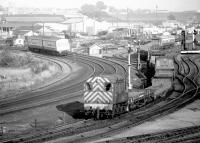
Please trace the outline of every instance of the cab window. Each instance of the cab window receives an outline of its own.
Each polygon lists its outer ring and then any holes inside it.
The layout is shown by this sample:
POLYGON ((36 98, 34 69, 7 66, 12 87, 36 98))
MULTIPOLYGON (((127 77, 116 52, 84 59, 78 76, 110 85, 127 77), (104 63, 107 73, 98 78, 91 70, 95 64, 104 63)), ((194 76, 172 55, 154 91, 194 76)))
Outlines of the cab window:
POLYGON ((86 84, 86 90, 91 91, 92 89, 92 84, 88 82, 86 84))
POLYGON ((105 83, 105 91, 109 91, 111 88, 111 83, 105 83))

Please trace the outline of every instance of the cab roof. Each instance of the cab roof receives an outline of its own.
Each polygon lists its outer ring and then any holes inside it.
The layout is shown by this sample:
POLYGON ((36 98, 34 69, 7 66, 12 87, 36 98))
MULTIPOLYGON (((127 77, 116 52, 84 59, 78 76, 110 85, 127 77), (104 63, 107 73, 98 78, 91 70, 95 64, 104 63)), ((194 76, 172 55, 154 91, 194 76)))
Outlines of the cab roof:
POLYGON ((98 79, 103 81, 104 82, 116 83, 117 82, 125 80, 124 79, 122 75, 116 74, 105 74, 107 75, 102 75, 90 77, 87 81, 88 82, 94 82, 98 79))

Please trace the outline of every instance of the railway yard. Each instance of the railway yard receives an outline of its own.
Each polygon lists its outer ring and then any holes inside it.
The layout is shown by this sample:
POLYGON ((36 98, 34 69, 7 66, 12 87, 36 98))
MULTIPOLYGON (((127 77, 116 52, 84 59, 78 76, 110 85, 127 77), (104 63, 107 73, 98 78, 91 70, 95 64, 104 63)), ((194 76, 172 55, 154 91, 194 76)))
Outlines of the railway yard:
POLYGON ((194 32, 186 34, 184 30, 175 36, 174 35, 163 31, 157 35, 145 33, 141 27, 126 27, 116 28, 110 33, 93 35, 84 33, 73 33, 66 31, 62 31, 65 37, 45 36, 44 23, 43 28, 39 36, 33 35, 24 38, 13 39, 15 44, 9 42, 10 39, 0 41, 0 52, 0 142, 5 143, 38 143, 42 142, 49 143, 130 143, 152 143, 157 142, 164 143, 180 143, 200 142, 200 67, 199 42, 194 40, 195 36, 194 32))
MULTIPOLYGON (((199 78, 199 66, 200 56, 196 55, 182 55, 178 54, 173 57, 174 65, 174 75, 173 88, 167 92, 165 96, 155 100, 130 112, 122 114, 111 119, 96 120, 91 118, 86 120, 84 119, 83 108, 83 100, 84 84, 87 79, 92 76, 97 76, 101 74, 118 74, 126 77, 127 71, 127 59, 117 53, 114 57, 98 58, 80 54, 75 57, 72 53, 66 56, 57 56, 43 55, 36 53, 32 53, 35 57, 51 61, 60 68, 57 78, 47 80, 44 84, 32 86, 31 90, 26 90, 17 94, 0 99, 0 107, 1 123, 3 126, 3 134, 0 139, 3 143, 10 142, 60 142, 58 143, 67 142, 192 142, 198 142, 199 140, 199 111, 199 99, 198 101, 200 79, 199 78)), ((135 67, 138 64, 133 62, 132 75, 134 79, 139 80, 137 71, 135 67)))

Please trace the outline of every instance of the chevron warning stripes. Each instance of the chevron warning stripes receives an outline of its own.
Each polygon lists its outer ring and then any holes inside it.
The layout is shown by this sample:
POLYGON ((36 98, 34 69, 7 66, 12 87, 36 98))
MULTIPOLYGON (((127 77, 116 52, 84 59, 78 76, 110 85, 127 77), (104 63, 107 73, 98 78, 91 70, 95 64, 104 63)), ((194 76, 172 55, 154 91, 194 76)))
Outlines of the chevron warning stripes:
POLYGON ((98 103, 112 103, 112 99, 113 101, 112 97, 112 93, 110 92, 102 92, 99 91, 95 92, 86 92, 84 95, 84 101, 88 103, 91 103, 89 102, 93 103, 97 103, 96 100, 98 99, 101 101, 98 103))
MULTIPOLYGON (((85 90, 84 97, 84 102, 87 103, 94 103, 105 104, 112 103, 113 99, 112 88, 108 91, 105 90, 105 85, 106 83, 110 83, 110 82, 107 78, 99 77, 93 77, 87 80, 87 82, 91 84, 92 84, 92 89, 90 92, 89 90, 85 90)), ((86 89, 86 85, 85 88, 86 89)))

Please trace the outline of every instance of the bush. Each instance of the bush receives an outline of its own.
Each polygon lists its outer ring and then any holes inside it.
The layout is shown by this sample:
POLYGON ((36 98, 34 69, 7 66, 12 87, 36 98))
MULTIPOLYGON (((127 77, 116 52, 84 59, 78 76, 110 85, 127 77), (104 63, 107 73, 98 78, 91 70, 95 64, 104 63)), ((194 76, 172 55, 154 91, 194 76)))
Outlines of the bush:
POLYGON ((4 50, 6 49, 2 50, 1 54, 0 55, 0 66, 4 67, 8 67, 11 66, 14 61, 15 61, 14 58, 9 50, 4 50))
POLYGON ((0 66, 5 67, 22 67, 27 65, 31 63, 32 63, 33 60, 31 55, 26 53, 25 54, 21 54, 13 53, 12 51, 5 49, 3 49, 0 54, 0 66))
POLYGON ((5 49, 3 49, 0 53, 0 66, 5 67, 26 67, 24 66, 30 67, 32 72, 36 74, 37 74, 43 71, 48 70, 48 64, 44 63, 40 61, 34 60, 32 56, 30 54, 26 53, 21 54, 13 53, 12 51, 5 49))
POLYGON ((32 66, 30 67, 32 72, 36 74, 38 74, 42 72, 43 71, 48 70, 48 65, 43 63, 34 62, 30 65, 32 66))

